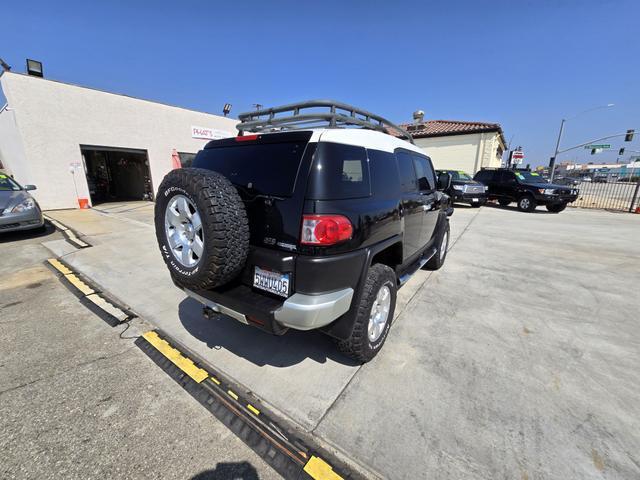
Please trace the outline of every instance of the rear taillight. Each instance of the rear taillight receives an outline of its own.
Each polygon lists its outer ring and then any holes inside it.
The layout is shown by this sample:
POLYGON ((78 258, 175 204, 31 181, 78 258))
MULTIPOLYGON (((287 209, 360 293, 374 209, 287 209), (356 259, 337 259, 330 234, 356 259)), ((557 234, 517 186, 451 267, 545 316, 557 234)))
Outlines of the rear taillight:
POLYGON ((301 237, 301 243, 307 245, 332 245, 351 238, 353 233, 353 228, 349 219, 341 215, 304 215, 303 219, 301 237))

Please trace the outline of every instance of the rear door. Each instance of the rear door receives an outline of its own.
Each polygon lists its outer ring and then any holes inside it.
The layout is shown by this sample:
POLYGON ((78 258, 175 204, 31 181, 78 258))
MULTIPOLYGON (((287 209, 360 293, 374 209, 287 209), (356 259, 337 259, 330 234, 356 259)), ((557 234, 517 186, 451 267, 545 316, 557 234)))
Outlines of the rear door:
POLYGON ((422 239, 422 234, 425 200, 418 187, 418 179, 415 167, 414 158, 412 154, 403 150, 397 150, 396 155, 399 169, 401 185, 401 215, 404 221, 403 244, 403 262, 413 255, 424 246, 422 239))
POLYGON ((423 217, 421 239, 422 246, 426 245, 432 237, 435 230, 439 215, 441 198, 436 191, 436 181, 435 174, 430 159, 413 153, 414 164, 417 174, 419 192, 422 198, 423 206, 423 217))
POLYGON ((246 206, 250 230, 250 241, 252 245, 291 251, 296 249, 300 233, 300 227, 308 167, 316 144, 307 144, 312 132, 289 132, 275 134, 251 135, 210 142, 195 158, 193 166, 197 168, 204 168, 221 173, 235 185, 246 206))
POLYGON ((518 184, 515 175, 513 171, 503 170, 495 173, 500 176, 496 185, 496 189, 500 198, 517 199, 516 191, 518 184))

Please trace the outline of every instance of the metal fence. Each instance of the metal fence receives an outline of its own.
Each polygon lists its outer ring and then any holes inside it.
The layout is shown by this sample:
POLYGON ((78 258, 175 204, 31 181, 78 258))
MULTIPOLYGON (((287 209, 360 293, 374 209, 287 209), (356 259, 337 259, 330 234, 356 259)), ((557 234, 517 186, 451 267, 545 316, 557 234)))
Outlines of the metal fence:
POLYGON ((578 199, 571 205, 577 207, 633 212, 638 207, 639 199, 640 182, 635 183, 627 182, 582 182, 578 187, 579 191, 578 199))

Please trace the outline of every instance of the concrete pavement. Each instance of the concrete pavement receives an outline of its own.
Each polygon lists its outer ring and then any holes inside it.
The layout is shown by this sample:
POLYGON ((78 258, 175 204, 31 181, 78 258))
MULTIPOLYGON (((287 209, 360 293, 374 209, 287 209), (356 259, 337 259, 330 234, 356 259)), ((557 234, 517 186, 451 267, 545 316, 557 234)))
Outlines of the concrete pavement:
POLYGON ((381 353, 372 363, 358 367, 336 353, 331 342, 320 334, 292 332, 282 337, 273 337, 224 317, 212 322, 201 318, 199 306, 172 286, 156 248, 149 207, 112 206, 108 213, 92 211, 52 212, 53 216, 85 234, 94 247, 71 253, 58 241, 46 245, 144 317, 266 401, 271 407, 376 476, 391 478, 636 478, 640 473, 638 430, 640 422, 639 326, 637 322, 640 303, 631 286, 638 284, 640 227, 638 216, 572 209, 558 215, 545 213, 525 214, 509 209, 459 207, 452 218, 453 244, 445 267, 437 273, 420 272, 401 290, 396 322, 381 353))
POLYGON ((58 242, 62 236, 49 230, 45 235, 18 234, 0 235, 0 408, 0 479, 63 479, 145 478, 202 479, 213 478, 274 479, 279 477, 275 472, 144 355, 133 343, 137 331, 150 328, 137 323, 123 333, 125 326, 113 329, 79 303, 77 299, 42 262, 52 254, 39 244, 44 241, 58 242))

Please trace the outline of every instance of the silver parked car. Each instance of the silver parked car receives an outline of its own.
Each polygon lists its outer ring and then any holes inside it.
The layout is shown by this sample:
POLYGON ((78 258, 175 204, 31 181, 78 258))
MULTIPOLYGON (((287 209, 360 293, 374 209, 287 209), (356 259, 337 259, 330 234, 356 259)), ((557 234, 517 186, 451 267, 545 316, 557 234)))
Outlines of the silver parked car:
POLYGON ((35 185, 26 185, 23 187, 10 177, 4 174, 0 174, 0 233, 4 232, 26 230, 40 228, 44 228, 44 220, 42 212, 37 202, 27 191, 36 189, 35 185))

